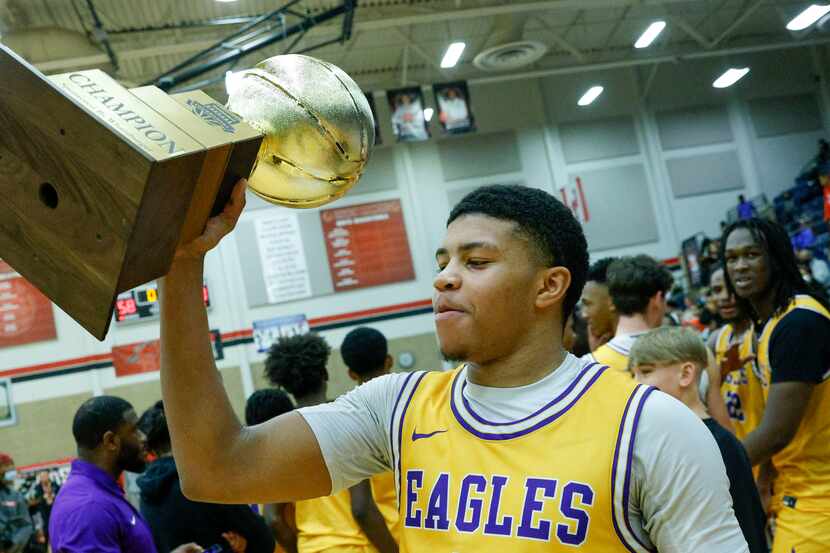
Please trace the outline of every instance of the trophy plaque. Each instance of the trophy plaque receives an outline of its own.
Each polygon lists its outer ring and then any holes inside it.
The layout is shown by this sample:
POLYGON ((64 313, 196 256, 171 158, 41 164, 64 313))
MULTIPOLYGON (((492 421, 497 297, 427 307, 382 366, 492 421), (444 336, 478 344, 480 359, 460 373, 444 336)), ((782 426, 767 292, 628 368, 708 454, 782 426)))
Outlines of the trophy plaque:
POLYGON ((200 91, 169 95, 155 87, 126 89, 100 70, 88 70, 47 77, 0 44, 0 182, 0 256, 96 338, 103 339, 109 329, 116 294, 167 274, 177 245, 199 236, 210 215, 220 212, 237 180, 252 173, 264 134, 200 91))

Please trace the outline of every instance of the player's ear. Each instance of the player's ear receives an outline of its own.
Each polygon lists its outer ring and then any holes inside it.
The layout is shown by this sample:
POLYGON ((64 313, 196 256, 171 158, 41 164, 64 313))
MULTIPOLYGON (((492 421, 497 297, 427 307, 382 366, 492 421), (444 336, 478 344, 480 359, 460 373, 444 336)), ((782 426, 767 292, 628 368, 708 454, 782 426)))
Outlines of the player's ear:
POLYGON ((570 272, 567 268, 560 266, 542 269, 539 274, 539 278, 537 287, 536 306, 541 309, 546 309, 558 303, 562 303, 571 283, 571 276, 570 272))
POLYGON ((691 386, 695 383, 696 379, 696 375, 698 370, 694 363, 690 362, 685 362, 681 364, 680 371, 680 383, 683 387, 687 387, 691 386))

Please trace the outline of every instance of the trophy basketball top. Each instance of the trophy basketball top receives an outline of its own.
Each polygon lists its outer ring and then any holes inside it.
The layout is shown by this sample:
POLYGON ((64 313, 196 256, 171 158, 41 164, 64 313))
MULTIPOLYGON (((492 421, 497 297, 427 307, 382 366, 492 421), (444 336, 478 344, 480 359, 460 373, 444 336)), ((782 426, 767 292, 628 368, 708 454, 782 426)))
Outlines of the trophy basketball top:
POLYGON ((232 90, 230 106, 246 113, 234 113, 199 91, 168 95, 153 86, 127 90, 100 70, 78 71, 47 78, 3 45, 0 49, 0 126, 0 256, 93 335, 103 340, 111 321, 116 294, 167 274, 177 245, 199 236, 209 216, 220 211, 237 179, 251 176, 253 192, 274 203, 296 207, 314 207, 341 197, 359 179, 373 143, 373 119, 365 98, 351 79, 336 67, 305 56, 278 56, 241 75, 232 90))

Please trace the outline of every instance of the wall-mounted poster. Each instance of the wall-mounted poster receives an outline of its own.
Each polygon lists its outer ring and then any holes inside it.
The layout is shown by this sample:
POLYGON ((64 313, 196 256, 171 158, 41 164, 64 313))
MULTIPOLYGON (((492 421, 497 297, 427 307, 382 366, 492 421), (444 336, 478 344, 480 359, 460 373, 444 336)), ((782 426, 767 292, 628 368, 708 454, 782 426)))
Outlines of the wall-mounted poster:
POLYGON ((375 104, 374 97, 373 93, 369 92, 370 93, 365 93, 366 98, 370 108, 374 121, 374 128, 375 138, 374 145, 380 145, 382 144, 379 121, 375 104))
POLYGON ((52 302, 6 263, 0 260, 0 347, 16 346, 38 341, 56 339, 56 332, 52 302))
MULTIPOLYGON (((111 351, 116 377, 123 377, 143 373, 160 371, 160 340, 152 340, 113 347, 111 351)), ((224 358, 224 353, 220 330, 210 330, 212 348, 215 360, 220 360, 224 358)))
POLYGON ((16 425, 16 413, 12 397, 12 384, 10 379, 0 379, 0 427, 16 425))
POLYGON ((423 141, 430 138, 424 113, 424 104, 422 92, 418 86, 387 91, 387 97, 392 114, 391 122, 398 142, 413 141, 423 141))
POLYGON ((449 134, 460 134, 475 131, 475 121, 470 105, 470 97, 466 82, 462 81, 446 83, 432 85, 438 109, 438 118, 445 132, 449 134))
POLYGON ((404 222, 400 200, 391 200, 341 208, 322 210, 320 214, 331 274, 335 292, 410 280, 415 278, 413 265, 404 222))
POLYGON ((297 213, 287 210, 272 210, 265 216, 255 219, 255 230, 266 289, 269 303, 277 303, 310 297, 312 295, 310 278, 304 251, 297 213))
POLYGON ((277 342, 280 338, 304 334, 309 332, 310 328, 305 314, 298 314, 257 321, 253 321, 253 340, 257 347, 257 351, 261 353, 267 352, 273 344, 277 342))

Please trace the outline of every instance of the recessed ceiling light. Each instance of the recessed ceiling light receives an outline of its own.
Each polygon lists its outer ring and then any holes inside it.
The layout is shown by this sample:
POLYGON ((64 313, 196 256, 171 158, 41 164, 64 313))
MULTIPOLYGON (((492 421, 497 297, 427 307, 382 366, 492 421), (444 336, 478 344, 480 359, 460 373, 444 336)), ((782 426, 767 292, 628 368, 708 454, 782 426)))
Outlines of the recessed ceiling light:
POLYGON ((586 106, 592 103, 601 95, 604 90, 603 86, 593 86, 585 92, 578 102, 578 106, 586 106))
POLYGON ((787 29, 793 31, 799 31, 809 27, 830 11, 830 5, 824 5, 812 4, 791 20, 786 26, 787 29))
POLYGON ((747 74, 748 74, 750 70, 747 66, 743 68, 730 68, 714 81, 712 86, 716 88, 726 88, 733 85, 747 74))
POLYGON ((450 68, 455 66, 458 62, 466 46, 464 42, 455 42, 450 44, 445 53, 440 64, 441 68, 450 68))
POLYGON ((652 23, 638 39, 635 43, 634 47, 639 49, 649 47, 655 39, 656 39, 666 26, 666 21, 657 21, 652 23))

